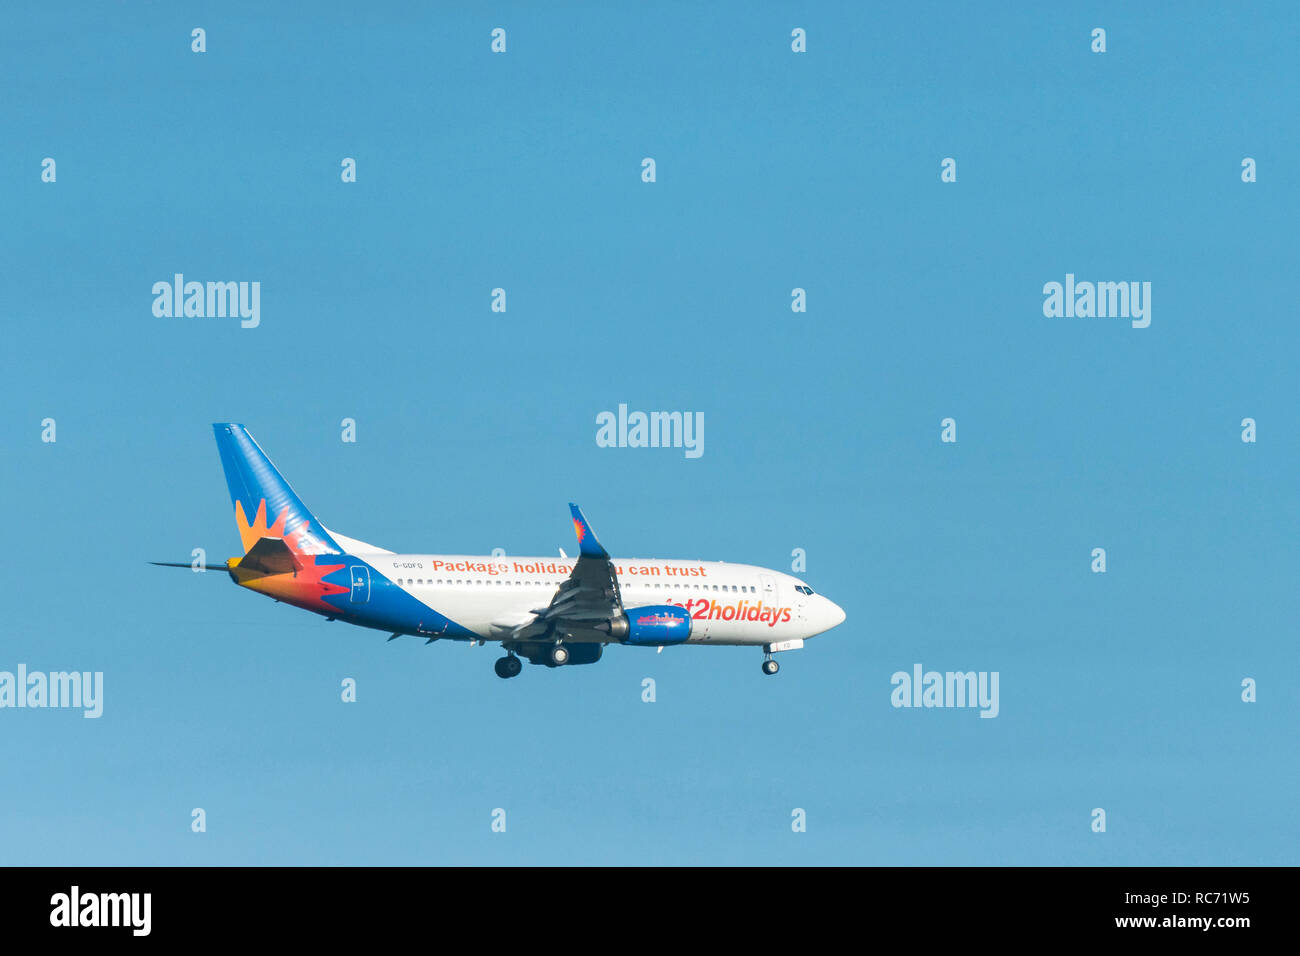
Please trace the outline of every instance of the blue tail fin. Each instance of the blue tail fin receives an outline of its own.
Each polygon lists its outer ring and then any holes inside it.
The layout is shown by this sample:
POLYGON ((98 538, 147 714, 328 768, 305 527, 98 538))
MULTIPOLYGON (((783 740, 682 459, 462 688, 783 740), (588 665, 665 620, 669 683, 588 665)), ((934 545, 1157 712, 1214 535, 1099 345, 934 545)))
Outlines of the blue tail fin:
POLYGON ((337 554, 343 551, 282 477, 242 424, 216 423, 213 428, 235 513, 236 521, 245 553, 249 552, 261 538, 281 538, 292 552, 299 554, 337 554))

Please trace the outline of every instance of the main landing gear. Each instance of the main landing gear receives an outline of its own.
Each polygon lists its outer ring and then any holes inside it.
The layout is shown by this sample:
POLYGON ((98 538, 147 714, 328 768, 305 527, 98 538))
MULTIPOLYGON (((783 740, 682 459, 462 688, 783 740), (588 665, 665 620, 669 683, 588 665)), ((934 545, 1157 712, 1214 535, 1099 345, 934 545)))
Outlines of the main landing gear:
POLYGON ((512 653, 507 656, 499 659, 494 664, 495 672, 497 676, 504 679, 508 679, 517 676, 522 670, 522 661, 512 653))
POLYGON ((779 666, 778 662, 774 660, 770 653, 766 653, 762 665, 762 670, 765 675, 775 675, 779 670, 779 666))
POLYGON ((552 648, 549 654, 551 663, 557 666, 561 666, 567 663, 570 657, 570 651, 562 644, 557 643, 552 648))

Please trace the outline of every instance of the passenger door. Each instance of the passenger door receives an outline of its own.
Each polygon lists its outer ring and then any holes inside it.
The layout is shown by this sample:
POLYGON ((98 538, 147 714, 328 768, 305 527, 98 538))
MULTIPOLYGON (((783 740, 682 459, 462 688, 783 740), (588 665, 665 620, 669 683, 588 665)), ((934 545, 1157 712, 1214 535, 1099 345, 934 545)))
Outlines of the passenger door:
POLYGON ((370 592, 370 583, 369 568, 364 565, 353 565, 350 569, 351 592, 350 597, 351 603, 356 604, 368 603, 370 592))

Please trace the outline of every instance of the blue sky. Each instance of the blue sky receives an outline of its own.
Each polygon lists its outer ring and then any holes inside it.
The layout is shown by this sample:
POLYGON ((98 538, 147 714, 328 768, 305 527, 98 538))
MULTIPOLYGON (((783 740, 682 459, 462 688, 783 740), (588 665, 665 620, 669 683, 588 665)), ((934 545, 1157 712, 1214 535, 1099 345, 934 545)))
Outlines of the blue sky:
POLYGON ((0 861, 19 864, 466 863, 1295 864, 1298 425, 1294 280, 1297 13, 1293 5, 968 5, 496 5, 489 11, 321 4, 312 14, 266 4, 22 6, 0 13, 3 372, 8 604, 0 634, 0 669, 103 671, 105 714, 0 709, 0 861), (330 623, 205 577, 144 562, 233 555, 239 543, 209 425, 240 420, 329 527, 398 551, 546 554, 573 547, 566 502, 577 501, 615 555, 723 559, 789 570, 793 548, 807 551, 806 581, 844 606, 849 619, 763 677, 755 649, 610 649, 599 665, 495 678, 492 647, 431 646, 330 623), (1000 714, 891 708, 890 674, 913 667, 1000 672, 1000 714), (153 316, 151 286, 179 271, 193 279, 261 282, 261 324, 153 316), (1152 323, 1044 317, 1042 285, 1065 277, 1152 282, 1152 323), (595 415, 618 407, 703 412, 706 451, 597 448, 595 415), (342 678, 358 681, 358 703, 339 702, 342 678), (489 52, 492 28, 507 29, 507 53, 489 52), (807 29, 808 53, 790 52, 792 28, 807 29), (957 159, 958 182, 940 183, 942 158, 957 159), (942 418, 957 419, 958 442, 940 443, 942 418), (1106 548, 1108 572, 1090 573, 1092 548, 1106 548), (190 52, 191 28, 207 30, 207 53, 190 52), (340 182, 342 158, 357 159, 357 183, 340 182), (808 312, 791 313, 792 288, 807 289, 808 312), (191 808, 207 811, 208 832, 190 832, 191 808), (1258 442, 1240 441, 1242 418, 1258 421, 1258 442), (1245 156, 1258 161, 1258 183, 1240 181, 1245 156), (1107 53, 1089 52, 1096 26, 1107 29, 1107 53), (495 287, 507 289, 507 313, 489 311, 495 287), (42 158, 56 159, 57 182, 41 183, 42 158), (1107 833, 1090 831, 1094 807, 1107 810, 1107 833), (1258 702, 1240 701, 1245 677, 1258 681, 1258 702), (507 833, 490 832, 495 807, 507 810, 507 833), (642 158, 656 159, 657 182, 641 182, 642 158), (42 419, 57 420, 57 442, 41 442, 42 419))

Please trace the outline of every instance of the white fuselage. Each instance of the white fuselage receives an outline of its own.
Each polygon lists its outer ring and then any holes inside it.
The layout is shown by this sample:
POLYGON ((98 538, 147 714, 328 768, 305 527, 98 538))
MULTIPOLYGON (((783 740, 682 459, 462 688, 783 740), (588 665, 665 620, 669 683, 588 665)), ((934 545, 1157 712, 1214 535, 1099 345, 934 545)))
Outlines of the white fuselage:
MULTIPOLYGON (((672 604, 686 608, 692 617, 690 643, 733 645, 763 645, 810 638, 844 621, 844 611, 791 575, 755 566, 720 562, 613 558, 624 608, 672 604)), ((426 606, 487 640, 500 640, 513 628, 529 621, 536 610, 545 609, 574 568, 576 558, 448 555, 404 555, 384 553, 362 555, 377 571, 426 606)))

